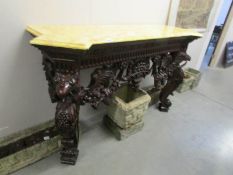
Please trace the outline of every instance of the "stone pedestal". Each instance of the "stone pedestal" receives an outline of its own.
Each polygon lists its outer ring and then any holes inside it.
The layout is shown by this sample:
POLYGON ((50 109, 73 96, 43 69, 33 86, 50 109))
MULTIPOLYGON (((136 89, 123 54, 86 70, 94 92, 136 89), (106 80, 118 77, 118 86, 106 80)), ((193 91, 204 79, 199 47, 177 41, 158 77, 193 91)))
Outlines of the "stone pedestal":
POLYGON ((191 86, 191 90, 192 89, 198 86, 199 83, 201 78, 201 72, 195 69, 189 68, 186 70, 187 73, 194 77, 194 80, 191 86))
POLYGON ((150 104, 149 102, 149 106, 155 105, 155 104, 159 102, 159 96, 161 92, 160 90, 156 90, 153 84, 152 86, 149 86, 142 89, 144 90, 150 95, 151 99, 150 104))
POLYGON ((127 86, 125 86, 118 90, 113 98, 111 103, 108 108, 108 113, 106 117, 105 115, 104 122, 109 129, 115 134, 116 138, 121 139, 127 138, 129 136, 141 130, 143 126, 143 120, 144 114, 147 109, 150 102, 151 98, 145 91, 140 89, 136 90, 137 89, 132 89, 127 86))
POLYGON ((182 83, 180 85, 177 89, 178 90, 176 91, 181 93, 194 88, 197 87, 201 78, 201 72, 197 70, 191 68, 187 68, 189 69, 184 70, 185 76, 182 83))
POLYGON ((180 93, 190 90, 194 80, 194 77, 185 71, 184 72, 185 75, 183 81, 176 90, 176 91, 180 93))
POLYGON ((141 131, 144 125, 144 122, 142 121, 137 123, 126 129, 121 128, 114 122, 113 122, 111 118, 110 119, 107 115, 105 116, 104 117, 103 121, 105 125, 115 136, 118 140, 122 140, 127 138, 132 135, 140 131, 140 129, 141 131))

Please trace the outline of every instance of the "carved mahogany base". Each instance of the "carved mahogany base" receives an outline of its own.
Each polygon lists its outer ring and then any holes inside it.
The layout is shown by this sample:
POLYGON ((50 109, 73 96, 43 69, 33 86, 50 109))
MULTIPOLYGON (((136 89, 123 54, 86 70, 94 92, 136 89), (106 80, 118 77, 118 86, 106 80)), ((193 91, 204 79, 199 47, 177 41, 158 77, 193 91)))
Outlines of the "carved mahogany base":
MULTIPOLYGON (((111 52, 116 52, 119 48, 108 51, 104 50, 100 52, 97 48, 95 52, 86 53, 86 58, 80 57, 80 59, 76 59, 77 53, 73 55, 73 52, 65 50, 59 55, 60 49, 43 52, 43 63, 45 72, 49 87, 49 93, 52 101, 57 103, 55 118, 56 126, 63 137, 61 142, 63 146, 61 153, 61 163, 75 165, 79 152, 77 148, 79 139, 79 106, 88 103, 94 108, 96 109, 101 102, 108 104, 108 100, 113 94, 117 90, 122 86, 127 84, 133 88, 138 88, 140 83, 144 77, 150 74, 154 77, 154 86, 156 90, 161 90, 160 97, 159 110, 167 112, 172 104, 168 98, 183 80, 184 76, 182 68, 186 62, 190 60, 190 57, 185 53, 186 45, 178 44, 177 47, 172 48, 164 46, 164 50, 159 53, 159 50, 153 49, 146 50, 149 47, 157 47, 156 42, 155 44, 140 46, 128 46, 133 50, 130 52, 125 52, 126 47, 121 47, 122 54, 119 56, 118 51, 115 55, 111 52), (80 69, 99 66, 95 69, 91 75, 90 83, 87 87, 83 87, 79 82, 80 69), (173 50, 172 52, 166 50, 167 48, 173 50), (66 60, 66 56, 72 58, 66 60), (92 59, 92 54, 94 55, 92 59)), ((45 50, 49 48, 41 48, 45 50)))

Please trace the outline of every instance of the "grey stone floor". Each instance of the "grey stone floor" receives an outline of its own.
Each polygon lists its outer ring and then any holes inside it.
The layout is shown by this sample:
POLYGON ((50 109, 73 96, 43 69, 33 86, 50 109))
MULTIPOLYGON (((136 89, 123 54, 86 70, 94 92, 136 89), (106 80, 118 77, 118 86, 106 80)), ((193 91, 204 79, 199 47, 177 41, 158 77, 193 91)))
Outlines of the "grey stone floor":
POLYGON ((152 107, 147 112, 145 118, 145 125, 142 131, 124 141, 118 141, 102 126, 101 119, 90 119, 87 130, 82 134, 79 147, 80 153, 76 166, 67 166, 59 164, 59 154, 55 154, 13 174, 16 175, 233 175, 233 76, 233 67, 225 70, 208 70, 203 77, 200 86, 194 90, 186 92, 182 94, 176 94, 171 99, 174 105, 168 113, 162 113, 152 107))

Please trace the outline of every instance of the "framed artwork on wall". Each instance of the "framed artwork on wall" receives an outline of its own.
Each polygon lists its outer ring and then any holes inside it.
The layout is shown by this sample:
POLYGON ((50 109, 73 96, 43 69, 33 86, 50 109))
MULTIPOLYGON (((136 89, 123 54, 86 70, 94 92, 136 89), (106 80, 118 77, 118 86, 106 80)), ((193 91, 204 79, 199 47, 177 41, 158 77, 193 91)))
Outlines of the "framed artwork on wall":
POLYGON ((208 24, 210 15, 214 4, 214 0, 172 0, 170 6, 170 10, 169 15, 168 24, 171 25, 178 27, 186 28, 191 29, 195 29, 200 32, 202 32, 206 31, 208 24))

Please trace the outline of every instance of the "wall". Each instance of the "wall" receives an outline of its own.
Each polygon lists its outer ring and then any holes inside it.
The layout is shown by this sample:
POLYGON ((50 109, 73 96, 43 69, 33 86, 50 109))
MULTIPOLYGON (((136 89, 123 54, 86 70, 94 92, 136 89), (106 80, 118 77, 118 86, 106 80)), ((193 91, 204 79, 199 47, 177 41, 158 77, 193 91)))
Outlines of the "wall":
POLYGON ((221 13, 219 15, 216 25, 220 26, 220 25, 224 24, 225 20, 229 10, 230 5, 231 7, 232 0, 224 0, 221 8, 221 13))
MULTIPOLYGON (((0 1, 0 46, 1 50, 0 55, 0 68, 1 72, 0 77, 1 81, 0 86, 0 137, 42 122, 54 117, 55 105, 51 104, 47 91, 47 85, 41 63, 41 55, 39 51, 28 44, 31 36, 24 31, 27 24, 90 24, 141 24, 145 23, 160 24, 165 24, 169 7, 170 0, 116 0, 118 1, 110 0, 42 0, 37 1, 27 0, 9 0, 7 1, 0 1)), ((102 110, 94 111, 87 106, 81 108, 81 119, 84 123, 86 118, 94 121, 93 115, 103 115, 104 106, 100 106, 102 110)), ((86 85, 89 77, 90 70, 82 72, 81 79, 86 85)), ((147 83, 152 81, 147 79, 147 83)))
POLYGON ((226 43, 230 41, 233 41, 233 8, 231 8, 229 15, 223 29, 221 36, 219 40, 214 54, 211 63, 211 67, 223 67, 223 62, 225 50, 226 43))

